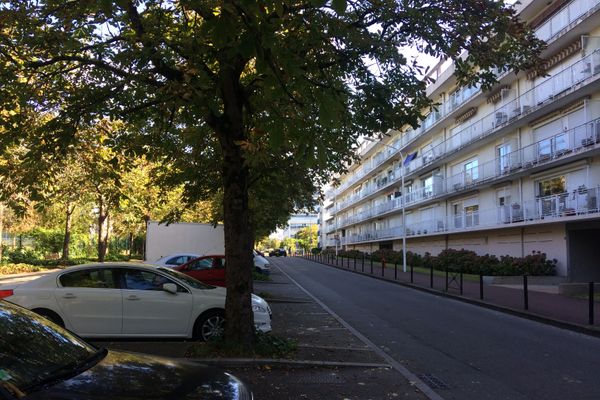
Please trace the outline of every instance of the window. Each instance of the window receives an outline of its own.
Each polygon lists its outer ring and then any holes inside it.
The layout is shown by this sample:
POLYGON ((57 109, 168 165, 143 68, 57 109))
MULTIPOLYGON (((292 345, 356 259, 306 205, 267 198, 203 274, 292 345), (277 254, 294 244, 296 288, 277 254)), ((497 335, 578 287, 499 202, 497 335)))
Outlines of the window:
POLYGON ((225 260, 219 257, 207 257, 195 261, 190 264, 189 267, 190 270, 202 270, 209 269, 224 268, 225 260))
POLYGON ((114 270, 110 269, 102 268, 100 269, 89 269, 76 271, 61 275, 59 279, 60 282, 63 287, 76 287, 99 288, 117 288, 114 277, 114 270))
POLYGON ((175 283, 164 277, 164 276, 147 271, 135 269, 125 269, 124 271, 126 287, 127 289, 136 290, 162 290, 162 285, 165 283, 175 283))
POLYGON ((468 206, 464 208, 465 216, 465 225, 466 227, 475 226, 479 224, 479 222, 478 205, 471 205, 473 206, 468 206))
POLYGON ((464 166, 465 172, 465 184, 470 184, 477 180, 479 178, 478 169, 478 160, 476 159, 466 163, 464 166))
POLYGON ((430 176, 422 180, 422 182, 424 190, 424 195, 425 197, 429 197, 433 195, 433 176, 430 176))
POLYGON ((183 256, 177 256, 170 259, 165 263, 168 265, 180 265, 185 263, 189 261, 190 259, 190 257, 189 256, 185 256, 181 255, 183 256))
POLYGON ((511 145, 509 144, 505 144, 505 145, 498 147, 497 151, 499 163, 499 169, 501 173, 505 173, 509 171, 510 167, 510 162, 509 155, 511 151, 511 145))
POLYGON ((461 228, 462 226, 462 203, 455 203, 457 204, 453 204, 454 228, 461 228))
POLYGON ((562 175, 564 176, 560 176, 539 181, 538 184, 538 196, 542 197, 551 195, 555 194, 564 193, 567 191, 566 180, 566 176, 562 175))

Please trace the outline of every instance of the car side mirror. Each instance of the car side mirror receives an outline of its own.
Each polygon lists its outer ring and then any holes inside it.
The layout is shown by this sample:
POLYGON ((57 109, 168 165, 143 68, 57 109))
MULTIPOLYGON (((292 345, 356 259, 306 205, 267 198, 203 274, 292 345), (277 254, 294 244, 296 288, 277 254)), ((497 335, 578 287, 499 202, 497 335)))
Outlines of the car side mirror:
POLYGON ((176 294, 177 292, 177 285, 173 283, 164 283, 162 286, 163 291, 165 291, 172 294, 176 294))

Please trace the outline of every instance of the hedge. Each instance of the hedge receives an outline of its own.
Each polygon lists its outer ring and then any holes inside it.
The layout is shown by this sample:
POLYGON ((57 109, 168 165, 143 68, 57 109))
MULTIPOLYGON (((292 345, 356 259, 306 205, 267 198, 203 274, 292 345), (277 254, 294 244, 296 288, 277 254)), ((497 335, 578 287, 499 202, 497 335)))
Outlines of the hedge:
MULTIPOLYGON (((514 257, 507 255, 498 257, 488 254, 481 256, 472 251, 463 249, 459 250, 453 249, 445 249, 436 256, 427 253, 423 256, 409 251, 407 253, 407 264, 416 267, 431 268, 442 271, 448 270, 453 271, 461 271, 468 274, 478 274, 498 276, 532 275, 543 276, 551 276, 556 274, 557 259, 547 259, 546 253, 534 252, 524 257, 514 257)), ((338 257, 365 258, 380 262, 384 260, 389 264, 402 264, 402 252, 386 249, 381 249, 369 254, 364 253, 358 250, 338 250, 338 257)), ((330 250, 322 254, 333 254, 330 250)))

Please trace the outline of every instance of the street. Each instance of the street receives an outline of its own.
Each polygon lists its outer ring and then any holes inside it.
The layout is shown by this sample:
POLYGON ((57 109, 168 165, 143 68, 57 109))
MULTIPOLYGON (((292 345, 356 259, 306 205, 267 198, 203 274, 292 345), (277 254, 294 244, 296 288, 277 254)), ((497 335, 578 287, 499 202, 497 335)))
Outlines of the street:
POLYGON ((269 258, 274 268, 279 268, 359 332, 418 377, 445 399, 558 399, 600 399, 600 381, 597 374, 600 369, 600 339, 568 331, 472 305, 406 288, 395 284, 340 270, 299 258, 269 258))

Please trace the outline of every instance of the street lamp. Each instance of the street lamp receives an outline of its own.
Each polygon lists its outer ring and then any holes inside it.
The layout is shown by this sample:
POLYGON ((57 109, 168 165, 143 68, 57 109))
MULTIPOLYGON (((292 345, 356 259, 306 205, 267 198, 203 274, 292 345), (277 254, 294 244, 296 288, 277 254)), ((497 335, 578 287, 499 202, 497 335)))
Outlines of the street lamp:
MULTIPOLYGON (((406 227, 405 204, 405 180, 404 167, 405 157, 400 149, 390 145, 379 142, 384 146, 388 147, 398 152, 400 156, 401 160, 401 199, 402 223, 403 228, 402 243, 403 265, 403 272, 407 272, 406 241, 406 227)), ((368 141, 375 142, 374 138, 367 137, 363 138, 368 141)))

